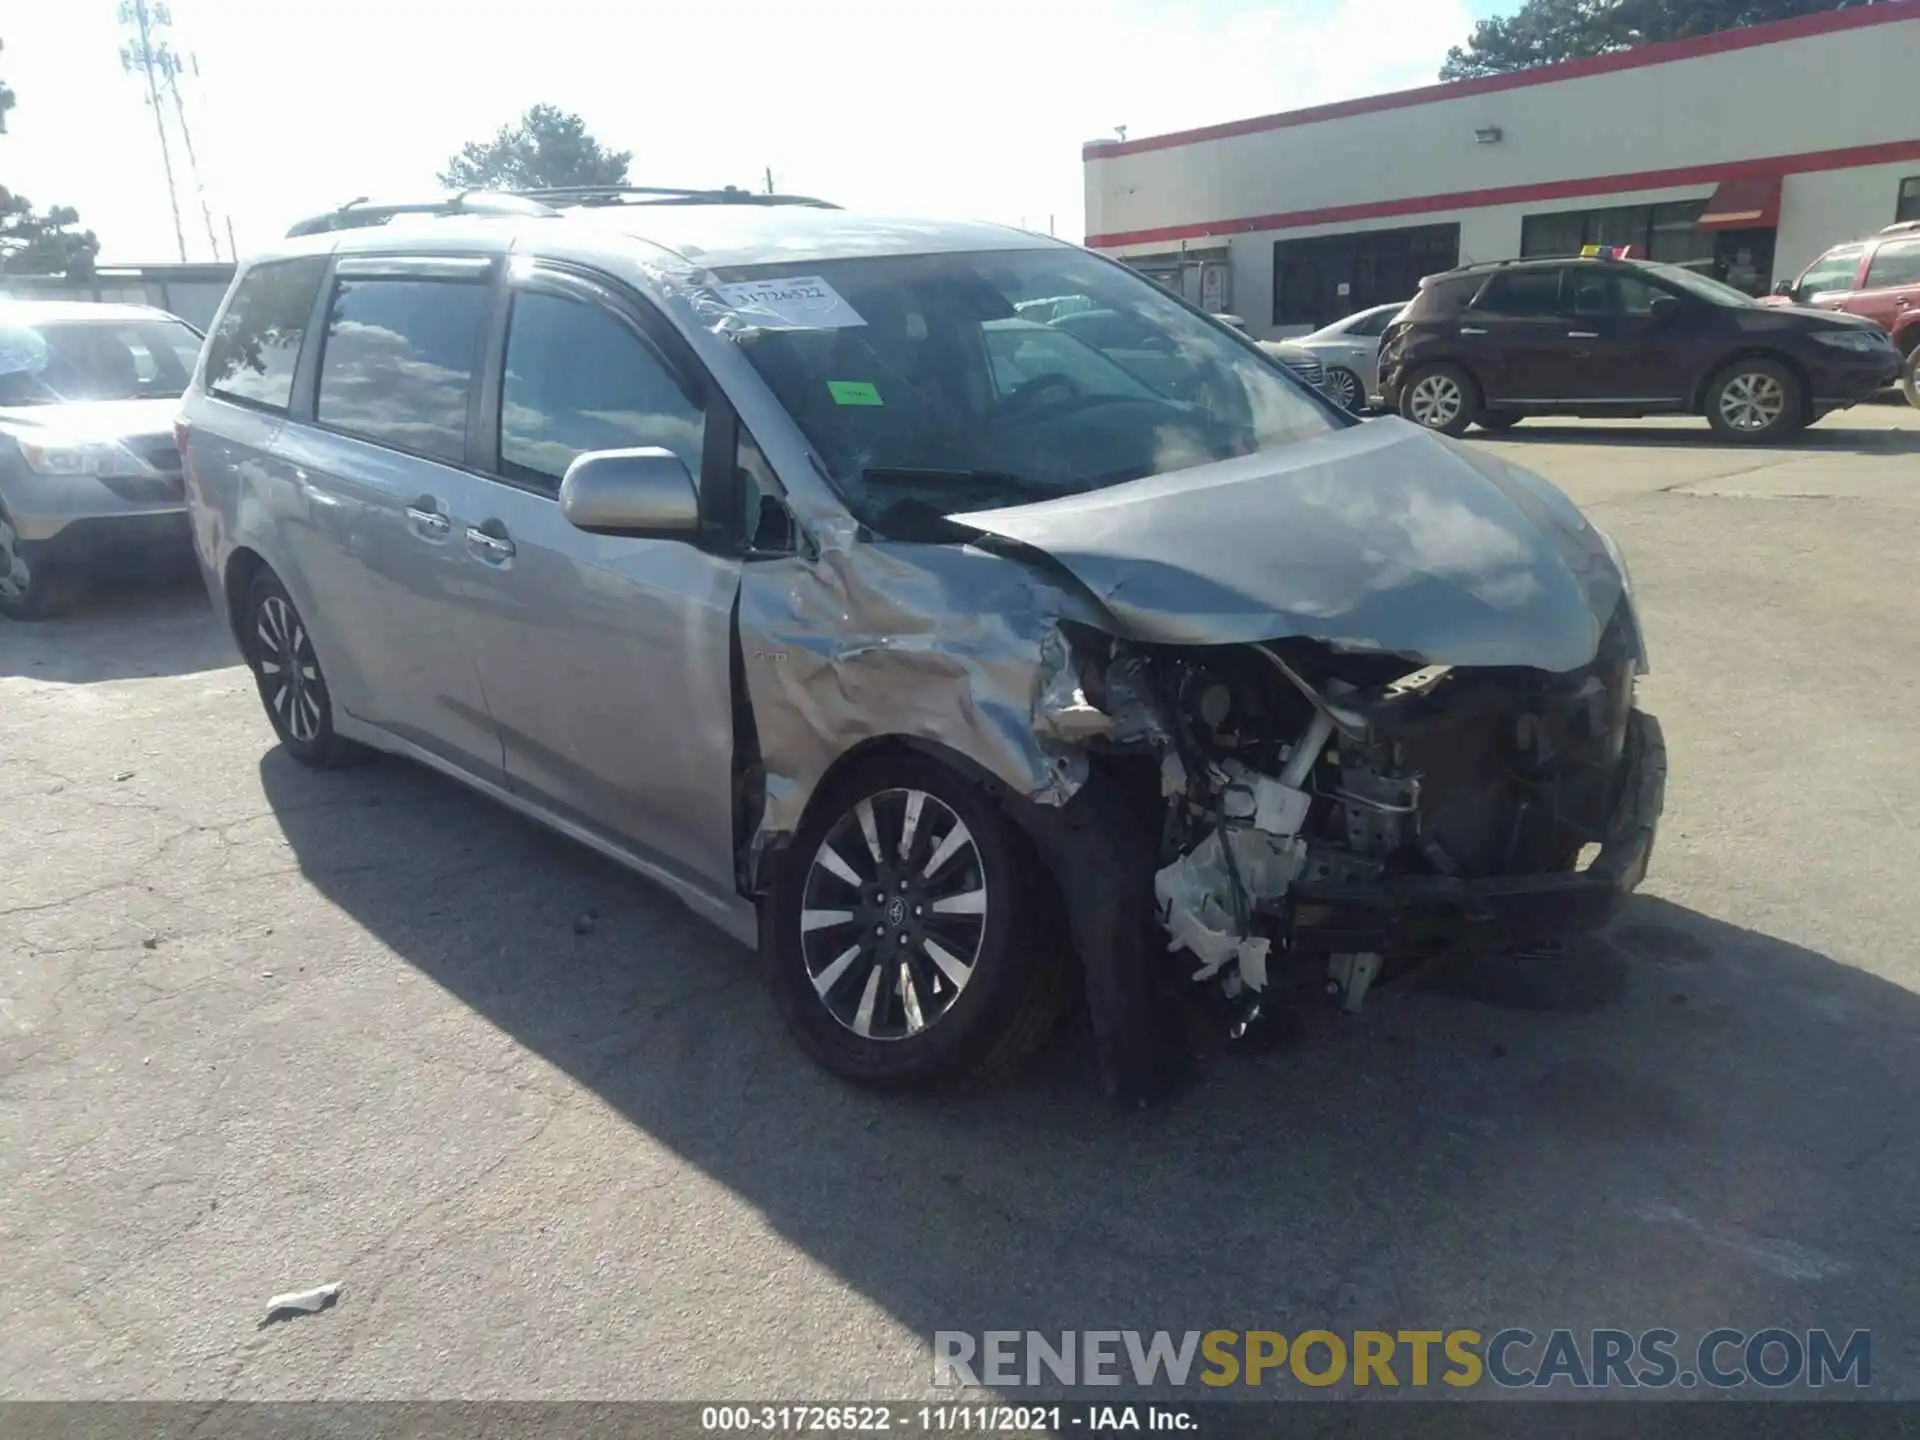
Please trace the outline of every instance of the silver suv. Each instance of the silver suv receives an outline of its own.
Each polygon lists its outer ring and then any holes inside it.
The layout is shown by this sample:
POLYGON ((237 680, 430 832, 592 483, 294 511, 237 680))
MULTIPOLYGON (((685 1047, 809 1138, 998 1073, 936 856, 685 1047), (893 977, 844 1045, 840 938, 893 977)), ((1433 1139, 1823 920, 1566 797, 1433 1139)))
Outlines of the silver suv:
POLYGON ((779 1008, 809 1052, 840 1075, 880 1086, 922 1085, 1004 1071, 1045 1041, 1064 1006, 1083 989, 1108 1086, 1143 1096, 1178 1072, 1193 997, 1237 1034, 1310 993, 1357 1005, 1375 979, 1444 945, 1509 944, 1602 922, 1645 871, 1664 789, 1660 730, 1633 702, 1644 653, 1625 568, 1609 540, 1541 479, 1391 417, 1362 425, 1266 360, 1253 343, 1120 265, 1065 243, 997 226, 875 218, 815 204, 610 190, 348 211, 243 266, 184 403, 187 492, 197 552, 286 750, 319 767, 366 745, 430 765, 647 875, 763 954, 779 1008), (1164 338, 1143 367, 1022 305, 1066 295, 1164 338))

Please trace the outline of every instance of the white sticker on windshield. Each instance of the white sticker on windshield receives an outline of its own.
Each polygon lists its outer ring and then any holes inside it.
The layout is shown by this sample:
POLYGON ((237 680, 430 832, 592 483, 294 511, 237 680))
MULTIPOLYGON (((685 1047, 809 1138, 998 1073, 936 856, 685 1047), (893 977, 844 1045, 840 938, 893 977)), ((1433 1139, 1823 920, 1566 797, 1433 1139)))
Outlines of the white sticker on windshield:
POLYGON ((718 285, 717 289, 724 300, 741 313, 744 320, 766 328, 803 329, 828 329, 864 326, 866 322, 841 295, 819 276, 781 277, 718 285))

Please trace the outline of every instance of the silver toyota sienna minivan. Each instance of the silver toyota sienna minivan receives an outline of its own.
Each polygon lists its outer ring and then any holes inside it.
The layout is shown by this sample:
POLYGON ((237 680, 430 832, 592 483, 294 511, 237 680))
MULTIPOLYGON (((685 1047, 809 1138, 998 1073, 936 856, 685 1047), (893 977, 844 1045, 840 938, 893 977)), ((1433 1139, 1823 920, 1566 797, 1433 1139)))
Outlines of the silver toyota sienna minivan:
POLYGON ((1105 1082, 1117 1096, 1145 1098, 1178 1074, 1192 1015, 1212 1011, 1237 1036, 1312 996, 1357 1009, 1371 985, 1426 955, 1525 944, 1602 924, 1646 872, 1667 764, 1657 723, 1634 706, 1645 654, 1627 571, 1615 546, 1552 486, 1490 454, 1389 418, 1360 424, 1227 328, 1112 259, 1007 227, 873 217, 782 197, 607 190, 470 196, 328 214, 241 268, 211 333, 178 426, 196 551, 286 751, 320 767, 368 746, 430 765, 632 867, 762 952, 779 1009, 807 1050, 844 1077, 898 1088, 1006 1071, 1046 1041, 1065 1006, 1084 994, 1105 1082), (1051 324, 1025 301, 1062 297, 1125 321, 1106 329, 1051 324))

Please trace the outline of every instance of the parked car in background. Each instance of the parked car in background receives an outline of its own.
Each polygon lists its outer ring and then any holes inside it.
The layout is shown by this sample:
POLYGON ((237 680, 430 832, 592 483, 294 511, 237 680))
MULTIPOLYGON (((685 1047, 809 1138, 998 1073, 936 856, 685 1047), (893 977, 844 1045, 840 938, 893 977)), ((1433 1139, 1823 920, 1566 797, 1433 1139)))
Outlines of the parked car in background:
POLYGON ((1350 411, 1359 413, 1379 398, 1379 352, 1381 339, 1388 324, 1405 308, 1405 300, 1366 308, 1291 343, 1321 359, 1325 367, 1325 391, 1350 411))
POLYGON ((246 264, 216 322, 180 416, 196 553, 277 735, 293 760, 325 767, 363 743, 426 763, 647 875, 760 951, 780 1010, 806 1049, 839 1075, 890 1088, 993 1075, 1045 1043, 1081 981, 1109 1085, 1141 1094, 1182 1039, 1166 994, 1192 984, 1244 1031, 1268 1008, 1331 992, 1356 1009, 1376 975, 1448 945, 1525 942, 1603 923, 1644 874, 1665 792, 1661 734, 1633 700, 1645 652, 1625 565, 1611 541, 1545 482, 1391 418, 1365 425, 1127 266, 1001 226, 890 220, 789 202, 606 190, 613 214, 470 195, 399 222, 392 207, 361 207, 246 264), (1045 326, 1018 314, 1019 299, 1080 294, 1098 305, 1045 326))
POLYGON ((1326 382, 1327 370, 1321 358, 1294 341, 1259 341, 1262 350, 1305 383, 1334 398, 1328 390, 1326 382))
POLYGON ((1456 436, 1473 424, 1502 431, 1529 415, 1628 417, 1658 414, 1703 414, 1720 435, 1738 442, 1778 441, 1831 411, 1858 403, 1894 382, 1904 362, 1885 331, 1866 319, 1829 310, 1764 306, 1744 292, 1680 266, 1599 257, 1516 261, 1462 267, 1425 279, 1413 302, 1388 327, 1381 347, 1382 396, 1408 420, 1456 436))
POLYGON ((1767 304, 1800 305, 1846 312, 1872 321, 1888 332, 1905 361, 1900 383, 1909 402, 1920 408, 1920 221, 1909 221, 1889 226, 1868 239, 1835 246, 1812 263, 1795 280, 1779 282, 1767 304))
POLYGON ((173 423, 179 400, 192 376, 203 337, 176 316, 149 307, 72 301, 19 301, 0 304, 0 615, 26 620, 53 615, 74 597, 88 575, 106 570, 188 564, 189 537, 173 423))

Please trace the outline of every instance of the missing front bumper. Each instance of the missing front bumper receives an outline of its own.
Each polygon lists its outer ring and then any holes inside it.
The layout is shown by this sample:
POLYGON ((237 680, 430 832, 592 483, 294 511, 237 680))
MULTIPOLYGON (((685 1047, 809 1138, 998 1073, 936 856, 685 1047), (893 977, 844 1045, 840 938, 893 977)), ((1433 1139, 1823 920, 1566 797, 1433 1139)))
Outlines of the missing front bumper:
POLYGON ((1308 954, 1371 953, 1391 958, 1410 958, 1443 949, 1523 945, 1603 927, 1646 874, 1664 801, 1667 763, 1662 731, 1654 716, 1636 710, 1630 716, 1620 783, 1600 853, 1584 871, 1500 878, 1470 879, 1439 875, 1396 875, 1363 882, 1297 881, 1280 916, 1275 916, 1286 950, 1308 954))

